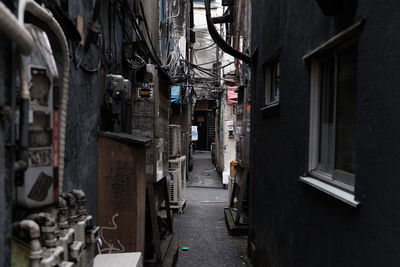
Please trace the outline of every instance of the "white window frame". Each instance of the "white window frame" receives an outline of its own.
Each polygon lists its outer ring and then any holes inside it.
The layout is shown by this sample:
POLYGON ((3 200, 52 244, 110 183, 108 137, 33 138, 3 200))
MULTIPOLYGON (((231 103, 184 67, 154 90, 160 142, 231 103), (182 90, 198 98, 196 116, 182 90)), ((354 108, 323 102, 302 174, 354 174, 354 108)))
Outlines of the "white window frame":
MULTIPOLYGON (((309 162, 308 171, 312 176, 338 187, 349 192, 354 192, 354 185, 350 185, 350 182, 346 183, 336 179, 338 177, 343 179, 341 180, 347 180, 354 184, 355 176, 356 175, 348 173, 333 168, 333 176, 323 171, 319 167, 320 135, 320 110, 321 74, 320 59, 316 59, 311 62, 311 88, 310 111, 310 125, 309 148, 309 162)), ((335 99, 334 101, 335 109, 337 104, 335 99)), ((338 63, 335 60, 335 65, 338 63)))
MULTIPOLYGON (((363 25, 363 21, 358 21, 347 29, 332 38, 317 48, 307 54, 302 59, 309 62, 311 66, 311 83, 310 106, 310 121, 309 146, 308 175, 302 176, 300 177, 300 181, 312 186, 354 207, 360 206, 360 202, 354 199, 355 174, 350 174, 353 180, 352 185, 336 180, 330 175, 318 169, 320 141, 320 107, 321 77, 321 62, 324 58, 320 55, 327 53, 337 52, 343 44, 346 46, 354 42, 355 38, 359 32, 363 25)), ((342 175, 341 171, 333 169, 335 175, 342 175)), ((336 110, 336 99, 334 104, 336 110)), ((337 60, 335 60, 335 65, 337 64, 337 60)))

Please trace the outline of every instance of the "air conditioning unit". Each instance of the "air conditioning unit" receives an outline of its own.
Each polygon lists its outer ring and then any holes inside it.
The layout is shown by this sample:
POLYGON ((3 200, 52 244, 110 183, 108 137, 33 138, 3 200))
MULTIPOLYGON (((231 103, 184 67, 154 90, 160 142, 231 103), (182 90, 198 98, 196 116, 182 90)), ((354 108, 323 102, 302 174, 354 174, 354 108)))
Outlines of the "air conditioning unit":
POLYGON ((169 162, 169 166, 170 172, 175 170, 179 171, 178 178, 179 178, 176 184, 177 188, 178 200, 181 199, 186 199, 186 156, 181 156, 181 157, 174 159, 170 159, 169 162))
POLYGON ((181 179, 180 175, 181 171, 180 169, 173 169, 169 171, 168 184, 169 199, 170 203, 177 203, 179 199, 178 196, 179 184, 179 180, 181 179))
POLYGON ((186 173, 186 156, 182 156, 179 158, 181 162, 181 185, 180 189, 179 196, 181 199, 186 199, 186 178, 187 180, 186 173))
POLYGON ((169 125, 169 156, 172 157, 177 157, 180 155, 181 151, 181 126, 179 125, 169 125))

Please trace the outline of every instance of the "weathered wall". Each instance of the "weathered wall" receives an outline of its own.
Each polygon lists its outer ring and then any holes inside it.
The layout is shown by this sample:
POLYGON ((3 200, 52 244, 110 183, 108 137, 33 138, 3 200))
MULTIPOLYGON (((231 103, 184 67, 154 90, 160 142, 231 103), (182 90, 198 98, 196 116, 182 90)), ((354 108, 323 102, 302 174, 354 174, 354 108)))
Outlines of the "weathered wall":
POLYGON ((357 161, 355 195, 362 203, 361 207, 354 208, 297 180, 307 170, 308 162, 310 87, 310 72, 302 57, 340 31, 346 23, 348 14, 341 14, 335 18, 324 16, 315 1, 285 0, 254 0, 253 4, 252 53, 256 52, 256 72, 251 75, 257 78, 253 94, 254 159, 253 164, 254 175, 249 182, 255 186, 250 199, 254 199, 250 214, 254 214, 251 219, 253 232, 250 239, 255 245, 255 266, 400 266, 400 255, 397 251, 400 243, 398 231, 400 223, 400 198, 398 191, 400 184, 399 173, 397 169, 400 147, 397 142, 400 135, 400 126, 398 122, 400 96, 398 86, 400 79, 398 73, 400 36, 397 31, 400 26, 398 1, 391 0, 382 5, 373 0, 359 1, 354 20, 366 19, 359 44, 357 115, 357 161), (279 106, 260 111, 264 82, 262 66, 280 47, 281 85, 279 106))
MULTIPOLYGON (((70 81, 68 101, 65 160, 64 191, 68 191, 76 188, 81 189, 87 194, 87 203, 88 213, 97 218, 97 205, 98 147, 97 131, 101 126, 101 105, 103 101, 104 89, 104 76, 109 73, 122 74, 127 78, 133 79, 132 71, 126 69, 122 60, 124 40, 120 20, 117 14, 118 6, 110 2, 101 1, 101 10, 99 20, 101 39, 96 44, 92 44, 87 54, 77 42, 69 41, 70 55, 70 81), (86 71, 79 67, 79 62, 93 71, 86 71), (99 59, 101 63, 101 68, 97 70, 99 59)), ((22 215, 30 212, 18 207, 12 202, 12 183, 11 176, 5 166, 12 162, 4 159, 11 156, 5 152, 9 123, 9 119, 3 119, 0 114, 0 266, 9 266, 9 238, 11 226, 11 218, 18 221, 22 215), (16 212, 11 212, 13 205, 16 212)), ((4 103, 9 104, 10 73, 12 69, 10 61, 11 52, 9 40, 1 35, 0 42, 0 56, 4 59, 0 65, 0 108, 4 103)), ((85 40, 88 26, 92 18, 95 0, 86 1, 70 0, 68 4, 68 16, 76 25, 76 16, 80 15, 83 19, 83 31, 85 40)), ((60 66, 59 47, 55 45, 53 50, 58 66, 60 66)), ((124 16, 127 32, 133 32, 128 19, 124 16)), ((49 34, 49 38, 52 45, 56 44, 53 35, 49 34)))

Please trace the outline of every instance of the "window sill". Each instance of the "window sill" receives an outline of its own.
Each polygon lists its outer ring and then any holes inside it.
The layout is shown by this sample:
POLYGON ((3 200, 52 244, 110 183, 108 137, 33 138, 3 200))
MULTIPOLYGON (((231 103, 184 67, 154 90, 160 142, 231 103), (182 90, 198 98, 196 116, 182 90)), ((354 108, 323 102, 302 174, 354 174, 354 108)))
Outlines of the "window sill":
POLYGON ((280 102, 279 101, 276 101, 269 103, 260 108, 260 111, 264 111, 269 109, 275 107, 279 106, 280 102))
POLYGON ((305 183, 313 187, 334 197, 354 207, 358 207, 361 203, 357 201, 354 199, 354 195, 338 188, 323 182, 317 179, 310 177, 304 177, 300 176, 300 181, 305 183))

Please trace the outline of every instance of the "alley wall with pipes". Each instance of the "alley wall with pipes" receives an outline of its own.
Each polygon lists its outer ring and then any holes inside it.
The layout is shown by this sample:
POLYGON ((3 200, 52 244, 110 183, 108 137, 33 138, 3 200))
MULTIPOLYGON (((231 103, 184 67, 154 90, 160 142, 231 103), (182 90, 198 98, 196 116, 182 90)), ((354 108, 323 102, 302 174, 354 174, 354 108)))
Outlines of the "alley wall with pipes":
MULTIPOLYGON (((97 36, 87 49, 83 48, 89 35, 89 29, 94 16, 94 6, 96 1, 61 1, 53 4, 49 1, 41 1, 49 7, 60 6, 65 20, 60 22, 68 40, 69 49, 70 83, 69 87, 65 147, 65 161, 63 191, 68 192, 77 188, 81 189, 86 193, 87 201, 86 205, 88 214, 92 214, 96 221, 97 207, 98 147, 97 132, 100 128, 106 130, 112 130, 112 126, 105 119, 101 122, 101 113, 105 114, 106 107, 102 106, 104 94, 105 75, 111 73, 120 74, 127 78, 133 78, 133 71, 127 66, 127 62, 123 60, 123 52, 133 53, 133 48, 128 44, 127 38, 134 38, 132 27, 128 19, 128 11, 121 12, 123 2, 127 2, 133 7, 133 1, 102 1, 100 11, 93 30, 97 36), (124 35, 123 30, 130 34, 124 35)), ((17 70, 18 60, 18 48, 6 37, 4 33, 0 31, 0 55, 3 60, 0 66, 0 192, 6 192, 0 194, 0 266, 10 266, 10 240, 12 222, 20 221, 32 211, 16 205, 14 174, 12 165, 16 156, 16 149, 15 130, 12 126, 11 118, 16 111, 16 104, 12 101, 20 101, 14 94, 19 86, 17 70)), ((40 26, 47 32, 59 70, 62 70, 62 54, 56 39, 45 23, 26 13, 25 22, 40 26)), ((16 12, 18 1, 3 1, 10 10, 16 12)), ((52 10, 53 15, 58 15, 56 10, 52 10)))

